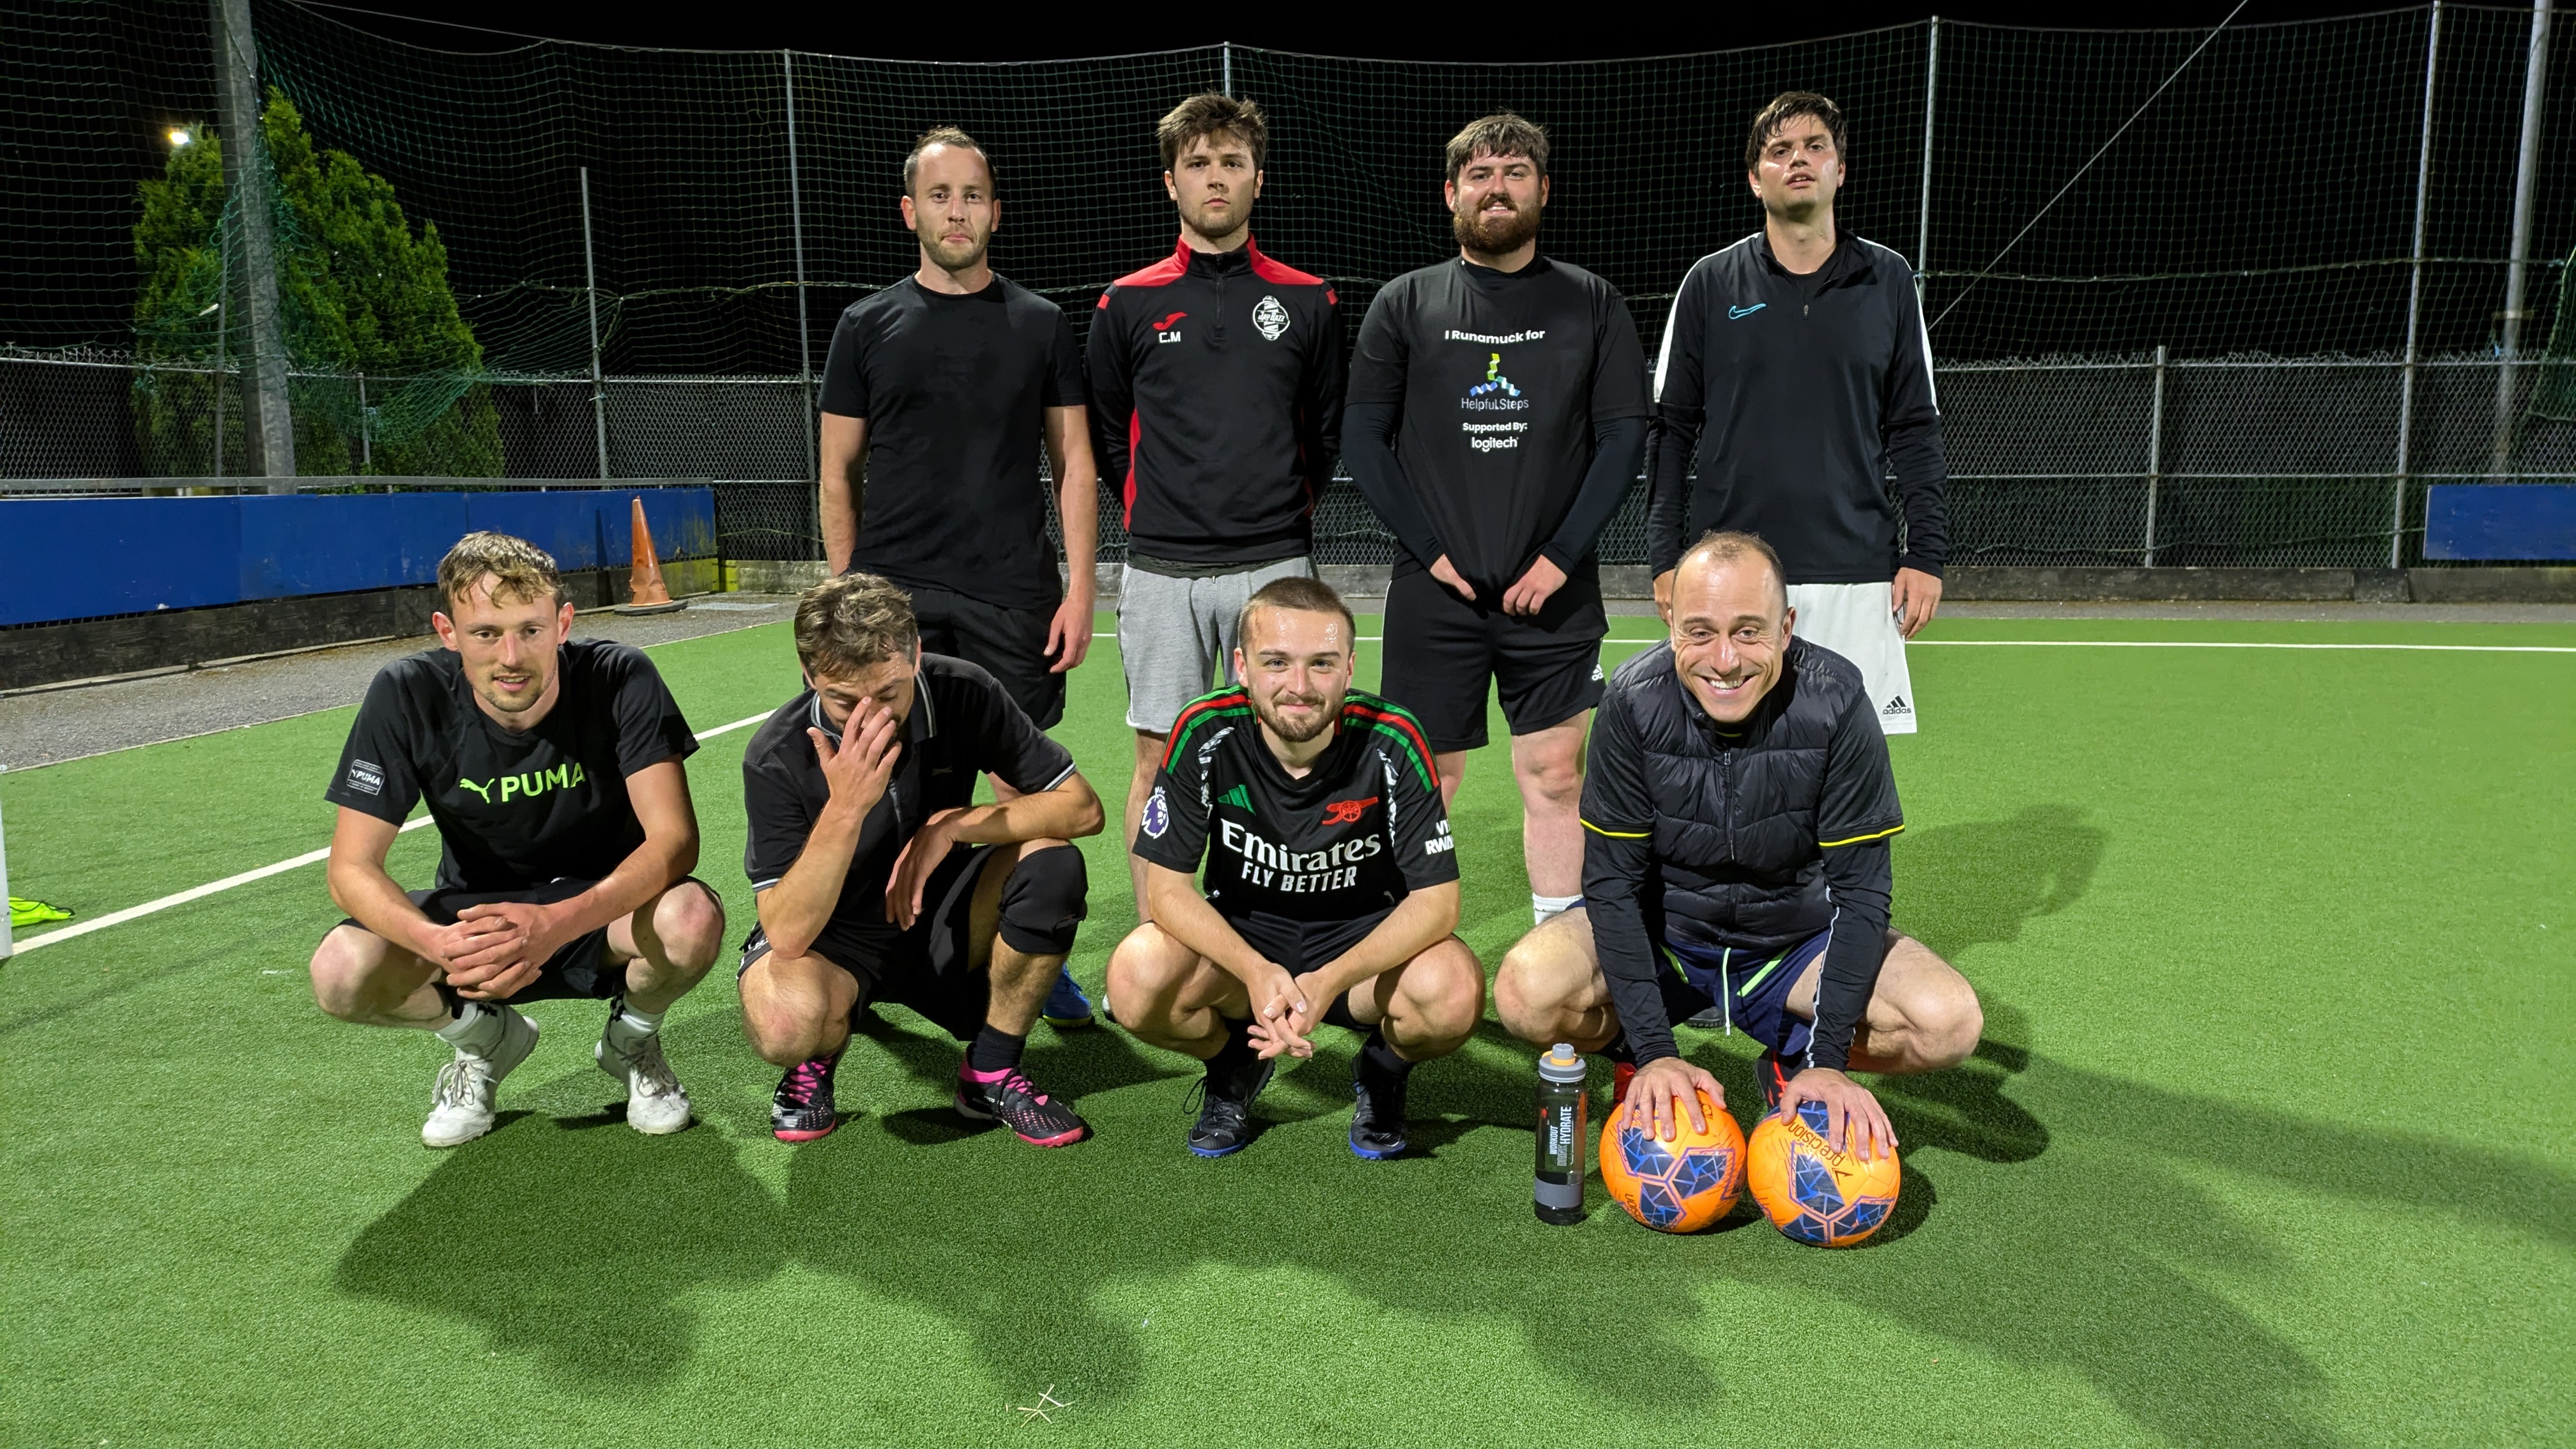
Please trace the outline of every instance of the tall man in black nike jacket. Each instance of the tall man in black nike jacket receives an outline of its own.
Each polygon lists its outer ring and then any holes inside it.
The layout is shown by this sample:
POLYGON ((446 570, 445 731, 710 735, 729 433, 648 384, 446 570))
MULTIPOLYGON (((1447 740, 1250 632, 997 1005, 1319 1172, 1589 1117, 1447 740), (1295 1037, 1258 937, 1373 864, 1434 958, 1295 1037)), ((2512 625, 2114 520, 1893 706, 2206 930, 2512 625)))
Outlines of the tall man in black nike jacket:
POLYGON ((1885 733, 1914 733, 1917 701, 1907 672, 1904 643, 1929 621, 1939 601, 1948 545, 1944 458, 1928 340, 1910 267, 1897 252, 1837 229, 1833 207, 1844 176, 1844 122, 1831 99, 1793 91, 1772 101, 1754 120, 1746 154, 1747 182, 1765 209, 1764 229, 1696 262, 1677 291, 1655 369, 1656 431, 1650 449, 1649 553, 1660 603, 1687 542, 1714 528, 1757 533, 1781 554, 1801 636, 1830 647, 1859 666, 1885 733))
MULTIPOLYGON (((1247 224, 1261 185, 1268 130, 1258 105, 1211 91, 1184 99, 1157 126, 1166 188, 1179 209, 1180 241, 1172 255, 1115 281, 1100 299, 1087 344, 1099 457, 1120 501, 1130 541, 1118 602, 1119 635, 1137 754, 1126 805, 1126 838, 1133 842, 1174 722, 1186 704, 1227 680, 1238 614, 1250 597, 1273 578, 1314 575, 1309 545, 1312 510, 1339 454, 1344 364, 1335 290, 1323 279, 1280 264, 1259 251, 1247 224)), ((1141 858, 1129 857, 1139 919, 1150 919, 1141 858)))

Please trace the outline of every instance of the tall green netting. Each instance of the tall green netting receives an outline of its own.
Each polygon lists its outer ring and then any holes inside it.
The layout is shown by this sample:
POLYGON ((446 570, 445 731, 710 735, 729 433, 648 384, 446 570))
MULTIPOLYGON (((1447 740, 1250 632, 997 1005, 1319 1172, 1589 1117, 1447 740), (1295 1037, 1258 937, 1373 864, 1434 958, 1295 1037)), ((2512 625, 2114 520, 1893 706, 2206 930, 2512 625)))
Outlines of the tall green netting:
MULTIPOLYGON (((317 143, 353 154, 443 239, 457 303, 479 346, 507 475, 705 476, 720 479, 729 552, 813 557, 811 389, 839 310, 914 265, 894 207, 900 156, 927 125, 962 123, 992 150, 1004 204, 996 267, 1066 305, 1081 327, 1102 284, 1172 245, 1150 125, 1181 94, 1227 83, 1273 115, 1268 185, 1255 224, 1268 251, 1338 283, 1351 327, 1385 279, 1452 253, 1439 198, 1440 143, 1467 118, 1507 105, 1549 125, 1556 147, 1546 246, 1625 290, 1652 347, 1687 266, 1760 225, 1740 175, 1746 119, 1784 88, 1833 94, 1853 123, 1843 224, 1914 259, 1934 327, 1959 562, 2364 565, 2413 562, 2424 486, 2451 478, 2576 478, 2554 337, 2576 215, 2576 26, 2555 32, 2519 358, 2498 356, 2530 10, 2449 6, 2420 8, 2328 21, 2171 31, 2054 31, 1929 22, 1799 44, 1621 61, 1494 66, 1353 60, 1230 47, 1032 64, 926 64, 797 54, 648 51, 543 42, 477 55, 390 42, 290 0, 253 0, 263 79, 293 99, 317 143)), ((0 218, 28 261, 0 279, 0 477, 152 473, 131 439, 135 182, 162 165, 161 128, 214 110, 205 6, 185 0, 0 0, 16 44, 0 66, 0 218)), ((1321 551, 1332 562, 1383 561, 1392 543, 1343 488, 1322 500, 1321 551)), ((1605 561, 1642 561, 1641 499, 1604 538, 1605 561)))

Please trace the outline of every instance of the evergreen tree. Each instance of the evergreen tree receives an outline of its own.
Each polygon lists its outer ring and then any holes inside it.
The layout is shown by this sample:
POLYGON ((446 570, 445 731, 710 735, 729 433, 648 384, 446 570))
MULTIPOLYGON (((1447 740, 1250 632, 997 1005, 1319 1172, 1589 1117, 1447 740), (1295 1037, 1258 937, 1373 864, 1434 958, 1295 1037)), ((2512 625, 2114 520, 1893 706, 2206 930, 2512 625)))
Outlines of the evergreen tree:
MULTIPOLYGON (((447 282, 447 257, 433 222, 414 234, 391 186, 346 153, 315 147, 291 101, 272 87, 262 114, 263 159, 275 177, 271 208, 280 265, 278 284, 287 349, 294 369, 328 376, 297 378, 289 385, 299 472, 498 476, 504 469, 496 415, 483 376, 481 352, 447 282)), ((214 304, 226 280, 221 240, 237 219, 226 212, 219 140, 211 137, 173 150, 161 180, 144 183, 135 242, 147 279, 137 307, 138 345, 149 356, 211 362, 216 346, 214 304)), ((138 422, 148 458, 164 473, 211 470, 211 378, 162 372, 138 383, 138 422)), ((224 351, 239 363, 249 338, 229 328, 224 351)), ((240 457, 237 424, 227 419, 227 456, 240 457)))

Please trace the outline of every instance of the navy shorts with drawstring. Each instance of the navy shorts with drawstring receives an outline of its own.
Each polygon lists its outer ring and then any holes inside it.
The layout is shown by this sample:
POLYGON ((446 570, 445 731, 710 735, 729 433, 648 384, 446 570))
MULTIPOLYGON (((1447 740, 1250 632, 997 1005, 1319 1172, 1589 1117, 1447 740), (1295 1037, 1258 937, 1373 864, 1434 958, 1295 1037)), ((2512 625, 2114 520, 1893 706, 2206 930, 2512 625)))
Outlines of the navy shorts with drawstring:
POLYGON ((1684 942, 1666 942, 1673 966, 1658 978, 1669 1021, 1680 1022, 1703 1011, 1722 1006, 1732 1027, 1785 1057, 1803 1057, 1813 1034, 1813 1024, 1789 1011, 1787 1001, 1796 982, 1827 949, 1830 930, 1819 932, 1776 956, 1734 948, 1712 948, 1684 942))

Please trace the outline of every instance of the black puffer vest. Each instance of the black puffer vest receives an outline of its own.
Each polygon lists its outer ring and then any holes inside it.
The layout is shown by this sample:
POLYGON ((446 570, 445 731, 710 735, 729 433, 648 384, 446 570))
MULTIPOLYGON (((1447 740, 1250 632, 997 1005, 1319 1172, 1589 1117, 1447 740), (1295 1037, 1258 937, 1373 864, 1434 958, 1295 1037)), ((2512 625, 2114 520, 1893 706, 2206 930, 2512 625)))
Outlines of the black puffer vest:
POLYGON ((1642 900, 1651 937, 1768 952, 1785 949, 1828 927, 1833 913, 1823 877, 1818 819, 1829 741, 1837 721, 1864 691, 1859 668, 1837 654, 1793 637, 1779 682, 1735 733, 1727 733, 1683 691, 1668 642, 1642 653, 1619 667, 1607 683, 1602 710, 1624 710, 1644 753, 1642 772, 1652 809, 1655 876, 1642 900))

